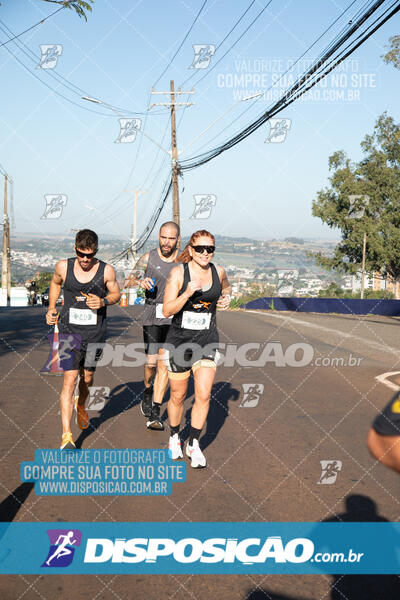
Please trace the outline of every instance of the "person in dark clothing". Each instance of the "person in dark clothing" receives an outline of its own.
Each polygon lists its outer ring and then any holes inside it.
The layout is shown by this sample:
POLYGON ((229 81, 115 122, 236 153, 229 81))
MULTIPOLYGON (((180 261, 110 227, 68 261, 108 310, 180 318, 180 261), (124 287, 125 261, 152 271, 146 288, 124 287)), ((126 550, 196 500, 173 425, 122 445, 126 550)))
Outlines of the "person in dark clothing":
POLYGON ((169 440, 169 448, 172 459, 183 458, 179 433, 179 428, 183 413, 183 406, 187 391, 189 376, 193 372, 195 392, 195 401, 192 409, 189 441, 186 447, 186 455, 191 458, 191 466, 197 468, 206 466, 206 460, 199 446, 199 438, 208 414, 212 386, 214 381, 218 359, 218 350, 219 340, 216 321, 216 308, 225 309, 229 307, 231 288, 224 269, 210 262, 215 250, 215 237, 207 231, 200 230, 192 234, 188 244, 177 260, 183 264, 172 269, 167 284, 164 296, 163 312, 165 316, 173 316, 166 342, 167 348, 164 352, 170 384, 170 399, 168 405, 168 413, 171 432, 169 440))
POLYGON ((69 347, 67 352, 64 344, 59 345, 60 365, 64 372, 64 378, 60 401, 62 427, 63 431, 61 449, 73 449, 75 446, 71 430, 71 420, 75 402, 78 426, 85 430, 89 425, 89 418, 85 409, 85 403, 89 395, 89 388, 93 383, 94 372, 101 353, 99 349, 106 339, 106 320, 107 306, 117 303, 120 298, 120 292, 113 267, 94 257, 98 249, 98 237, 96 233, 88 229, 77 232, 74 249, 77 256, 58 261, 51 281, 49 293, 49 303, 46 319, 47 324, 53 326, 57 323, 62 341, 68 341, 69 347), (59 315, 56 311, 56 303, 60 294, 62 285, 64 290, 64 305, 59 315), (79 395, 74 399, 74 391, 79 376, 79 395), (92 347, 96 348, 94 356, 89 357, 92 347))
POLYGON ((171 318, 166 318, 162 311, 165 286, 171 269, 176 266, 177 248, 180 233, 178 225, 173 222, 166 222, 161 227, 159 233, 159 247, 148 252, 139 259, 128 281, 127 286, 140 285, 145 291, 145 305, 142 318, 143 334, 146 357, 146 361, 144 369, 144 390, 141 403, 141 412, 147 419, 146 426, 151 429, 163 431, 164 427, 160 417, 160 409, 168 384, 168 377, 166 368, 162 358, 163 348, 171 322, 171 318))
POLYGON ((367 442, 368 448, 372 455, 384 465, 399 473, 400 473, 400 392, 396 392, 394 396, 382 411, 376 417, 368 433, 367 442))

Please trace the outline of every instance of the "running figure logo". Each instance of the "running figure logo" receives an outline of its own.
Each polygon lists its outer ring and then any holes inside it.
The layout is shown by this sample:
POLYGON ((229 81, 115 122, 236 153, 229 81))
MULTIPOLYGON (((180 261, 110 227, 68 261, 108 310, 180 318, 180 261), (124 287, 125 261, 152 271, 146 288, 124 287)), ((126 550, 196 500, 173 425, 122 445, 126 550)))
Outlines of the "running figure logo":
POLYGON ((54 219, 58 219, 61 217, 63 210, 67 203, 67 195, 63 194, 48 194, 44 195, 46 206, 45 204, 45 209, 41 219, 45 219, 47 220, 54 219))
POLYGON ((273 118, 268 121, 270 127, 270 131, 268 136, 265 141, 265 143, 281 143, 285 141, 288 132, 291 128, 291 120, 286 118, 273 118))
POLYGON ((195 206, 194 211, 190 218, 191 219, 207 219, 211 215, 212 209, 216 204, 216 194, 196 194, 193 196, 195 201, 195 206))
POLYGON ((109 398, 110 392, 110 388, 106 386, 91 386, 89 389, 89 398, 87 408, 87 410, 100 411, 104 408, 106 402, 109 398))
POLYGON ((130 119, 124 118, 119 119, 120 128, 120 132, 118 137, 115 141, 115 143, 131 143, 135 141, 137 133, 137 131, 141 129, 141 119, 137 119, 131 118, 130 119))
POLYGON ((316 484, 327 484, 329 485, 335 483, 338 475, 342 468, 342 461, 336 460, 321 460, 320 463, 322 472, 319 480, 316 484))
POLYGON ((56 529, 52 530, 47 530, 50 542, 50 546, 46 561, 40 566, 45 567, 55 567, 53 568, 67 567, 72 563, 75 551, 75 547, 79 547, 82 539, 82 534, 80 530, 65 530, 56 529))
POLYGON ((73 360, 73 352, 80 349, 82 339, 81 335, 76 334, 53 333, 48 335, 50 346, 49 356, 44 366, 40 371, 47 373, 57 371, 63 372, 72 368, 73 360))
POLYGON ((238 406, 241 407, 255 407, 258 405, 260 397, 263 393, 264 389, 264 384, 259 384, 250 383, 248 384, 242 384, 243 392, 243 398, 241 402, 238 406))
POLYGON ((211 44, 194 44, 193 47, 194 52, 194 56, 193 61, 189 68, 192 69, 206 69, 210 64, 211 59, 215 52, 215 45, 211 44))
POLYGON ((49 45, 40 45, 41 53, 41 58, 39 63, 35 68, 48 69, 52 69, 56 67, 59 57, 62 53, 63 47, 62 45, 54 44, 49 45))

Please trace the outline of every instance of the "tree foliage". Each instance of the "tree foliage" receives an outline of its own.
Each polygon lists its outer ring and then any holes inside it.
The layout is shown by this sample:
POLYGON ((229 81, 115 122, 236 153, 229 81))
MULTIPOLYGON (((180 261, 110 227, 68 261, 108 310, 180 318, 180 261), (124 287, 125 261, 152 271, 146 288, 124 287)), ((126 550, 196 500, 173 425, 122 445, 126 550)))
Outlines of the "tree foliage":
POLYGON ((83 17, 87 22, 87 17, 86 12, 92 12, 92 7, 90 3, 94 3, 94 0, 41 0, 43 1, 64 6, 69 9, 75 10, 75 11, 81 19, 83 17))
POLYGON ((52 277, 53 273, 44 271, 40 273, 35 281, 37 291, 42 292, 44 292, 47 287, 49 287, 52 277))
POLYGON ((389 38, 389 49, 386 54, 382 56, 383 60, 388 64, 393 64, 394 68, 400 69, 400 35, 396 35, 389 38))
POLYGON ((391 117, 385 113, 377 119, 373 133, 365 137, 361 144, 364 156, 360 162, 354 163, 348 158, 343 150, 335 152, 329 159, 329 168, 332 173, 329 187, 318 192, 317 196, 312 205, 312 213, 331 228, 340 230, 342 239, 335 248, 332 256, 325 256, 321 253, 310 253, 319 265, 328 270, 333 269, 339 272, 354 274, 361 269, 363 241, 364 231, 367 235, 366 258, 366 273, 378 272, 384 277, 389 276, 395 281, 400 279, 400 125, 395 123, 391 117), (352 195, 368 196, 369 200, 363 217, 356 219, 350 217, 352 195))

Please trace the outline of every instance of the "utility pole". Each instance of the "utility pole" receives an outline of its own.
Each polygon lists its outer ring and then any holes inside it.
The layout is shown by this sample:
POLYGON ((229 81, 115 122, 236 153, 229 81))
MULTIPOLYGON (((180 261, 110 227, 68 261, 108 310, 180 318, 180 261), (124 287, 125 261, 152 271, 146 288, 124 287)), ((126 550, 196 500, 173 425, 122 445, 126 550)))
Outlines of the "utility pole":
POLYGON ((11 280, 10 265, 10 231, 8 215, 7 198, 7 187, 8 177, 5 173, 4 194, 4 205, 3 228, 3 243, 2 266, 2 289, 6 290, 7 300, 7 304, 10 297, 11 280))
POLYGON ((172 160, 172 219, 179 227, 180 223, 179 192, 178 177, 179 172, 178 151, 177 145, 175 107, 178 106, 190 106, 194 104, 193 102, 176 102, 175 97, 176 95, 194 94, 194 90, 188 91, 183 91, 179 90, 175 91, 174 86, 174 81, 171 79, 169 92, 156 92, 152 90, 151 94, 161 94, 163 95, 170 94, 170 103, 153 103, 150 108, 154 106, 169 106, 171 111, 171 150, 170 152, 172 160))
POLYGON ((133 190, 128 190, 128 189, 124 192, 134 193, 134 206, 133 225, 131 242, 132 252, 132 267, 134 267, 137 261, 136 245, 137 243, 137 215, 138 199, 140 194, 148 190, 141 191, 137 189, 133 190))
POLYGON ((176 132, 175 103, 174 81, 172 79, 170 83, 171 103, 171 144, 172 166, 172 203, 173 221, 180 227, 179 193, 178 176, 178 156, 176 132))

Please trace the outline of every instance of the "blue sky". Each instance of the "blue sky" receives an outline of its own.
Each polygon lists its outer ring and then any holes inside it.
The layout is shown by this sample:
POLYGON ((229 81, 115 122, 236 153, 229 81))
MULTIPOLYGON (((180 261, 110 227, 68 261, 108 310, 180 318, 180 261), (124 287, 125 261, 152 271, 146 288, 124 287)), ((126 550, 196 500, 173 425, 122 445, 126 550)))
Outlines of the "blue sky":
MULTIPOLYGON (((119 117, 140 117, 145 133, 168 150, 170 142, 169 115, 164 108, 154 107, 147 116, 128 112, 147 112, 150 88, 167 91, 172 78, 176 88, 194 73, 183 89, 196 91, 192 96, 180 96, 181 101, 192 100, 195 105, 177 112, 178 146, 181 150, 236 102, 235 106, 181 155, 182 160, 221 143, 255 119, 272 103, 268 98, 238 103, 238 99, 259 91, 265 92, 290 64, 352 3, 348 0, 272 1, 247 33, 197 86, 196 82, 217 62, 268 2, 257 0, 235 30, 219 48, 221 42, 251 1, 209 0, 180 51, 161 79, 157 81, 182 41, 204 0, 153 1, 96 0, 86 22, 65 9, 19 38, 27 47, 10 43, 0 49, 1 96, 0 101, 0 162, 15 179, 15 232, 66 233, 72 228, 90 227, 101 233, 118 234, 125 243, 131 234, 133 214, 132 194, 124 191, 139 188, 138 235, 145 228, 158 201, 170 168, 170 156, 139 133, 133 143, 115 143, 120 131, 119 117), (64 194, 68 200, 59 219, 42 219, 46 194, 64 194), (218 47, 207 69, 190 69, 194 56, 193 44, 210 44, 218 47), (63 49, 54 69, 37 69, 42 44, 59 44, 63 49), (123 109, 118 115, 103 106, 81 100, 83 93, 123 109), (67 79, 70 90, 61 85, 56 73, 67 79), (30 59, 23 51, 37 55, 30 59)), ((311 98, 298 101, 278 116, 292 121, 283 143, 265 143, 270 129, 268 123, 237 146, 202 167, 186 173, 180 181, 181 223, 184 235, 203 226, 217 234, 268 239, 289 236, 335 238, 339 236, 311 216, 311 203, 317 191, 327 185, 329 154, 342 148, 355 160, 360 158, 360 142, 384 111, 399 120, 398 85, 400 73, 381 59, 390 36, 398 33, 399 16, 394 17, 353 54, 340 72, 331 74, 325 87, 317 86, 311 98), (217 201, 208 220, 192 220, 195 194, 213 194, 217 201)), ((58 6, 38 0, 1 0, 0 27, 19 33, 55 10, 58 6)), ((306 66, 304 61, 315 58, 365 2, 359 0, 286 77, 297 76, 306 66)), ((171 217, 170 198, 161 216, 164 221, 171 217)), ((168 101, 168 96, 152 96, 155 102, 168 101)), ((0 44, 9 38, 0 29, 0 44)), ((280 83, 285 87, 291 83, 287 78, 280 83)))

